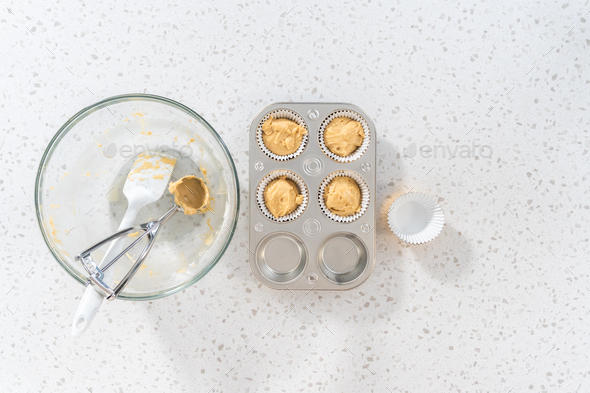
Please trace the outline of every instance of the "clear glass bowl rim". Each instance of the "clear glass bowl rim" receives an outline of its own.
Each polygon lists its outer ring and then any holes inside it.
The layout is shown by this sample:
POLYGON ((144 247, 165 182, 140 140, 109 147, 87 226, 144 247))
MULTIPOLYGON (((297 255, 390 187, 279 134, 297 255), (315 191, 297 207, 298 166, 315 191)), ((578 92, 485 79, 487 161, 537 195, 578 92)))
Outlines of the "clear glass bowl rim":
POLYGON ((214 135, 228 159, 235 181, 235 188, 236 212, 230 227, 230 234, 222 248, 215 258, 205 269, 188 281, 163 291, 138 295, 129 295, 122 292, 118 297, 119 299, 136 301, 141 300, 153 300, 165 297, 186 289, 201 279, 217 264, 227 249, 233 237, 238 222, 240 205, 239 194, 239 180, 233 159, 226 145, 214 128, 200 115, 185 105, 168 98, 156 95, 136 93, 110 97, 84 108, 74 115, 62 125, 47 146, 41 159, 38 169, 35 182, 35 206, 38 225, 43 238, 51 253, 62 268, 82 285, 86 285, 86 280, 82 277, 57 255, 52 247, 42 223, 40 204, 42 190, 40 186, 46 163, 61 140, 76 124, 91 114, 112 104, 130 101, 149 101, 166 104, 184 112, 198 121, 214 135))

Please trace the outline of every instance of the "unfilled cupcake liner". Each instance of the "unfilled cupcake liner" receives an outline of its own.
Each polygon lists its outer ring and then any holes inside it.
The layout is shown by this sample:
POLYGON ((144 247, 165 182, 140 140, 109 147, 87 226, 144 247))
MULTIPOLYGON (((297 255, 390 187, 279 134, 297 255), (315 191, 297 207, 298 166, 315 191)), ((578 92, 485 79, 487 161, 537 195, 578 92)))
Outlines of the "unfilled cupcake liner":
POLYGON ((264 216, 275 222, 286 222, 294 220, 302 214, 308 205, 308 192, 306 184, 301 177, 293 172, 286 170, 276 170, 266 175, 260 182, 256 191, 257 204, 264 216), (292 181, 297 185, 299 194, 303 196, 303 202, 294 211, 287 215, 280 217, 275 217, 268 209, 264 200, 264 191, 267 185, 272 181, 285 175, 287 179, 292 181))
POLYGON ((323 213, 328 217, 334 221, 344 223, 349 223, 354 221, 361 217, 367 210, 370 202, 370 193, 368 185, 361 176, 354 172, 346 170, 341 170, 332 173, 323 180, 320 185, 318 195, 318 202, 323 213), (361 210, 353 215, 344 217, 333 213, 330 209, 328 209, 325 203, 324 192, 328 184, 335 178, 340 176, 353 178, 357 184, 361 192, 361 210))
POLYGON ((433 240, 441 231, 445 223, 444 212, 438 203, 430 196, 419 193, 408 193, 399 197, 392 203, 388 213, 388 222, 391 229, 398 238, 403 241, 410 244, 421 244, 433 240), (424 207, 428 214, 426 226, 422 230, 417 233, 412 234, 403 232, 399 226, 396 218, 400 208, 403 209, 407 202, 413 202, 418 203, 424 207))
POLYGON ((278 161, 288 161, 300 155, 304 151, 309 139, 309 130, 303 118, 294 111, 286 109, 276 109, 266 114, 259 123, 256 132, 256 138, 260 149, 269 157, 278 161), (277 119, 284 118, 295 122, 300 126, 304 128, 308 131, 308 134, 304 135, 297 151, 288 155, 278 155, 269 150, 264 143, 263 136, 262 126, 271 116, 277 119))
POLYGON ((318 133, 318 141, 323 152, 329 157, 337 162, 346 163, 354 161, 361 157, 365 152, 367 150, 370 143, 371 135, 369 126, 365 119, 359 114, 351 110, 337 110, 324 119, 320 125, 318 133), (326 145, 324 139, 324 135, 325 129, 330 123, 333 120, 338 117, 345 117, 359 122, 363 128, 365 136, 361 145, 356 150, 346 157, 339 156, 332 152, 326 145))

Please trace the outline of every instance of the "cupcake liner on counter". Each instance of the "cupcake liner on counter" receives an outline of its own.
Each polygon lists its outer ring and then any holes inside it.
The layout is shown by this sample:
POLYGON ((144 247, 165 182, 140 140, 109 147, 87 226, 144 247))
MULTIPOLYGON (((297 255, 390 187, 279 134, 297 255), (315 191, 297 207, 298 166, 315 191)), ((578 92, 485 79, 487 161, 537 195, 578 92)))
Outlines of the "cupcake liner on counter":
POLYGON ((419 193, 407 193, 394 200, 388 212, 388 222, 391 229, 398 238, 403 241, 410 244, 421 244, 433 240, 441 231, 444 225, 445 221, 443 210, 437 202, 429 196, 419 193))

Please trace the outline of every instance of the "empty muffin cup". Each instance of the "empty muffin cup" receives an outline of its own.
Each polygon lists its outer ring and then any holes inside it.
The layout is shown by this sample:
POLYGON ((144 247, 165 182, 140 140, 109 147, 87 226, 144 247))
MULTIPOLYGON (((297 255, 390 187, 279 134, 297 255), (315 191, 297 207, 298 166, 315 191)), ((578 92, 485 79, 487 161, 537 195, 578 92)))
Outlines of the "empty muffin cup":
POLYGON ((441 231, 445 223, 444 214, 439 204, 429 196, 419 193, 408 193, 397 198, 392 204, 388 213, 388 220, 390 228, 399 239, 410 244, 421 244, 433 240, 441 231))
POLYGON ((256 192, 257 204, 264 216, 273 221, 278 222, 286 222, 294 220, 302 214, 308 205, 308 192, 306 184, 301 177, 292 171, 284 170, 276 170, 266 175, 260 182, 256 192), (298 205, 296 209, 285 215, 278 217, 272 214, 266 204, 264 192, 267 186, 274 180, 281 178, 284 177, 288 180, 292 181, 297 187, 298 194, 302 196, 302 203, 298 205))
POLYGON ((370 192, 367 184, 361 176, 354 172, 346 170, 342 170, 331 173, 321 182, 318 193, 318 203, 323 213, 328 217, 336 222, 347 223, 353 222, 359 218, 366 212, 370 202, 370 192), (325 195, 326 188, 334 178, 338 177, 348 177, 352 179, 359 188, 361 194, 360 205, 360 210, 354 214, 346 216, 342 216, 334 213, 326 206, 325 195))
POLYGON ((320 270, 330 281, 340 284, 346 284, 352 282, 362 275, 366 268, 368 263, 368 256, 367 249, 364 243, 357 235, 345 232, 330 235, 321 245, 318 252, 318 261, 320 270))
POLYGON ((297 157, 305 150, 309 139, 309 130, 306 123, 302 117, 294 111, 286 109, 276 109, 269 112, 262 118, 257 127, 256 132, 256 136, 257 144, 264 154, 273 159, 279 161, 287 161, 297 157), (286 119, 294 122, 305 129, 308 133, 303 136, 300 144, 296 151, 292 153, 284 155, 280 155, 273 152, 267 147, 264 141, 264 137, 263 126, 266 121, 272 117, 275 119, 286 119))
POLYGON ((337 110, 325 118, 320 125, 318 133, 318 142, 322 150, 327 156, 336 161, 342 163, 346 163, 354 161, 361 157, 365 152, 370 144, 371 136, 370 127, 364 118, 359 114, 351 110, 337 110), (325 142, 325 131, 327 126, 335 119, 340 117, 345 117, 360 123, 363 129, 364 137, 360 146, 349 155, 342 157, 332 152, 327 146, 325 142))
POLYGON ((276 283, 287 283, 292 281, 299 277, 305 268, 308 258, 307 251, 303 242, 298 237, 291 233, 287 232, 274 232, 263 239, 259 244, 256 250, 255 254, 258 270, 269 280, 276 283))

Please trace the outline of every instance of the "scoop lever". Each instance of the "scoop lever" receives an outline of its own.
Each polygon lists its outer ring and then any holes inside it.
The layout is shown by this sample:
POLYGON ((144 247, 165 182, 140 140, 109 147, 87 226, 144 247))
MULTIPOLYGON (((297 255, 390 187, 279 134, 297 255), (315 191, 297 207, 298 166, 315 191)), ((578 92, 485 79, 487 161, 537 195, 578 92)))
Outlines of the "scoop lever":
POLYGON ((114 300, 130 281, 139 269, 149 253, 155 241, 160 229, 180 208, 176 203, 172 208, 167 211, 160 219, 122 230, 102 240, 76 256, 76 260, 82 264, 89 275, 86 285, 94 285, 96 290, 100 292, 109 300, 114 300), (148 243, 143 250, 129 271, 121 281, 112 289, 104 280, 104 272, 146 236, 148 237, 148 243), (141 235, 102 268, 96 264, 91 255, 95 251, 101 247, 127 235, 131 233, 143 231, 141 235))

